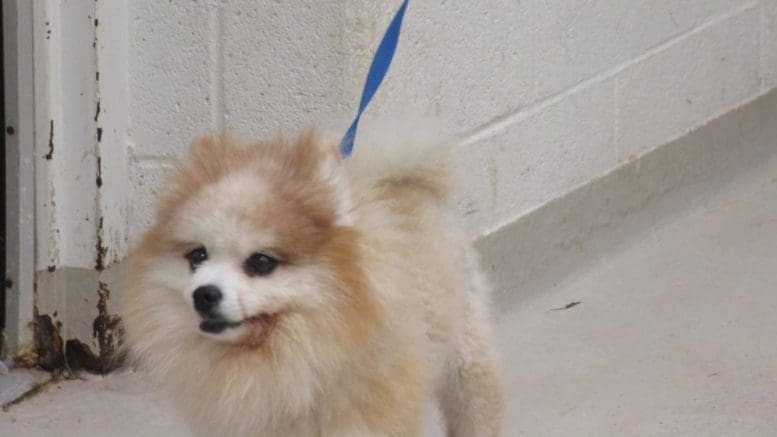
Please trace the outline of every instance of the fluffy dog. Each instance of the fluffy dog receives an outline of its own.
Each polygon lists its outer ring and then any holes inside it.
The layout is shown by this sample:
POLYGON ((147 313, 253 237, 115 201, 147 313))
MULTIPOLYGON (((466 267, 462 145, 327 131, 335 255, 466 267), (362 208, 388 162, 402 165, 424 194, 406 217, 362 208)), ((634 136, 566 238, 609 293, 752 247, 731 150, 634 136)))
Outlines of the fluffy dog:
POLYGON ((421 432, 427 398, 437 397, 449 436, 486 436, 499 434, 503 409, 501 385, 491 344, 488 308, 488 288, 468 239, 457 223, 448 199, 450 183, 443 151, 396 146, 383 149, 363 144, 353 157, 342 161, 335 147, 325 145, 310 131, 293 140, 283 139, 243 146, 226 137, 201 137, 193 143, 188 157, 178 166, 160 197, 155 221, 132 255, 130 283, 122 306, 129 351, 172 395, 195 432, 208 435, 418 436, 421 432))

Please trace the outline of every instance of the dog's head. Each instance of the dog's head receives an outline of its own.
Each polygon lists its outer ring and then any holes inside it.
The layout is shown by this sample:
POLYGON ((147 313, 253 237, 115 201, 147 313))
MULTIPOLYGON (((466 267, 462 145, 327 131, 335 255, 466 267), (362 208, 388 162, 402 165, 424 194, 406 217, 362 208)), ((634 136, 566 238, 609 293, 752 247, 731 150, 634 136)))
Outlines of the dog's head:
POLYGON ((281 140, 242 147, 225 138, 200 138, 193 143, 189 155, 178 168, 160 198, 156 221, 135 251, 124 315, 130 347, 152 359, 175 361, 174 353, 186 354, 193 350, 220 356, 243 354, 271 356, 273 362, 282 364, 283 359, 332 361, 332 356, 359 348, 380 318, 380 306, 372 293, 364 273, 358 233, 354 228, 348 185, 336 148, 321 145, 311 133, 293 141, 281 140))

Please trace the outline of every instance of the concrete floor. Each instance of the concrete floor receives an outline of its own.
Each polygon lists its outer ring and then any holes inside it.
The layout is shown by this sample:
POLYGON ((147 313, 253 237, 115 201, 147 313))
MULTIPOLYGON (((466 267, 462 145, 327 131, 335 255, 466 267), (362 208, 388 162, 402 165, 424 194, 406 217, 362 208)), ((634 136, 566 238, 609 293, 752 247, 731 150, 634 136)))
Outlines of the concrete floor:
POLYGON ((507 383, 512 396, 505 435, 675 435, 777 435, 777 230, 777 165, 772 162, 717 192, 705 194, 680 211, 688 198, 681 195, 661 203, 668 217, 603 259, 501 320, 501 345, 507 364, 507 383), (548 311, 572 302, 582 302, 568 310, 548 311))
MULTIPOLYGON (((713 193, 663 199, 648 216, 658 217, 611 253, 596 255, 589 266, 548 286, 539 296, 498 317, 500 339, 510 400, 504 435, 777 435, 777 258, 777 163, 767 163, 713 193), (573 302, 579 305, 558 310, 573 302)), ((0 435, 95 435, 149 435, 184 436, 189 434, 161 397, 136 373, 124 373, 105 378, 91 377, 84 381, 67 381, 51 384, 40 393, 0 413, 0 435)))

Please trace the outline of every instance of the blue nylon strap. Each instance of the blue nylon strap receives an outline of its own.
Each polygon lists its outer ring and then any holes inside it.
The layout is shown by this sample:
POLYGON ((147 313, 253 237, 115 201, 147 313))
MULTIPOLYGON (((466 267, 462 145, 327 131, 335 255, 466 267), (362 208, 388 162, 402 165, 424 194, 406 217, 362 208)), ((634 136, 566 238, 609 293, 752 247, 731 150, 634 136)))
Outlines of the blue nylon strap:
POLYGON ((392 61, 399 38, 402 22, 408 2, 408 0, 404 0, 388 27, 375 54, 366 79, 357 113, 354 119, 339 145, 339 149, 343 157, 349 156, 353 149, 357 128, 362 114, 378 89, 386 74, 392 61))

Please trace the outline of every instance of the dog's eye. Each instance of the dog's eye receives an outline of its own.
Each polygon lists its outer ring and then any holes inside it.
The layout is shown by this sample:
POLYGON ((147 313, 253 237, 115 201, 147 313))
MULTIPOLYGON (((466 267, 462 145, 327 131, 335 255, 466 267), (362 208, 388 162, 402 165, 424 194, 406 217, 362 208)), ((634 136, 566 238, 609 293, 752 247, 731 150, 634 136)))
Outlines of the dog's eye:
POLYGON ((254 253, 248 257, 244 263, 244 269, 249 276, 266 276, 273 272, 279 263, 278 260, 268 255, 261 253, 254 253))
POLYGON ((206 248, 201 246, 191 250, 185 254, 185 257, 189 262, 191 269, 193 270, 201 264, 208 258, 208 254, 206 248))

